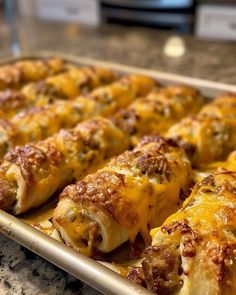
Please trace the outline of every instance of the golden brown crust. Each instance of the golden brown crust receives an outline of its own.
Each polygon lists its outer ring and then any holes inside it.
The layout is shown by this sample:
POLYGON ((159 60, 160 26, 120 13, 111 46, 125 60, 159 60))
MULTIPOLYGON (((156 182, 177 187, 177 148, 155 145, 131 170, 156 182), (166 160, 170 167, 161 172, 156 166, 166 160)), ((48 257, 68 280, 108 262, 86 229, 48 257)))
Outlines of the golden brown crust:
POLYGON ((4 91, 1 91, 0 94, 0 108, 5 111, 5 110, 7 111, 12 108, 14 109, 18 109, 25 105, 25 98, 23 94, 16 90, 12 89, 8 89, 4 91))
MULTIPOLYGON (((124 175, 116 173, 110 173, 105 171, 101 171, 101 173, 98 173, 96 179, 94 179, 88 176, 83 180, 78 183, 75 187, 70 186, 64 190, 60 197, 61 198, 65 198, 69 197, 75 202, 80 202, 80 201, 84 202, 88 201, 93 203, 107 210, 114 215, 117 206, 118 206, 120 197, 116 192, 124 186, 125 186, 125 182, 124 175)), ((128 208, 128 204, 124 204, 124 206, 122 209, 128 208)), ((135 221, 132 217, 131 221, 135 221)))
POLYGON ((236 142, 236 136, 235 132, 236 128, 236 121, 232 120, 222 119, 215 117, 193 116, 195 117, 188 117, 183 119, 172 127, 169 130, 166 135, 176 140, 185 148, 189 155, 194 166, 200 165, 209 162, 222 160, 234 149, 236 142))
POLYGON ((41 169, 46 165, 51 166, 59 166, 59 164, 64 158, 62 153, 53 146, 51 144, 47 144, 44 148, 44 150, 37 146, 32 144, 27 145, 22 147, 17 147, 11 151, 4 157, 4 161, 7 161, 9 166, 9 163, 13 163, 20 167, 21 173, 27 185, 32 185, 35 180, 35 174, 38 174, 40 167, 41 169))
MULTIPOLYGON (((126 149, 129 144, 129 140, 125 136, 110 120, 102 118, 94 118, 96 119, 85 121, 74 128, 76 129, 66 130, 62 130, 46 140, 33 144, 29 144, 22 147, 17 147, 9 152, 4 158, 0 167, 1 177, 8 180, 13 186, 18 195, 16 207, 10 208, 17 213, 25 211, 46 201, 56 190, 69 183, 75 178, 81 177, 93 165, 100 163, 105 159, 126 149), (19 204, 24 198, 24 203, 22 209, 19 204)), ((4 197, 7 199, 8 192, 4 197)))
POLYGON ((169 86, 150 93, 146 98, 140 99, 133 103, 125 110, 120 111, 113 119, 116 124, 123 130, 133 137, 134 144, 136 144, 138 139, 143 135, 155 132, 163 135, 167 131, 169 127, 188 114, 195 113, 200 109, 204 101, 203 97, 194 89, 190 87, 180 86, 169 86))
POLYGON ((207 116, 216 117, 222 119, 228 119, 235 120, 236 116, 236 94, 230 93, 232 94, 227 94, 220 96, 215 99, 209 104, 203 107, 199 115, 202 116, 207 116))
POLYGON ((16 67, 9 65, 5 65, 7 66, 3 66, 0 71, 0 88, 1 90, 11 86, 13 86, 17 87, 23 79, 23 75, 16 67))
MULTIPOLYGON (((59 101, 40 107, 33 107, 14 116, 9 122, 14 127, 14 137, 8 134, 8 129, 4 130, 4 126, 2 126, 2 131, 6 134, 8 145, 12 147, 25 144, 31 142, 42 140, 57 132, 62 128, 71 128, 81 121, 97 115, 107 116, 112 114, 118 109, 126 106, 138 97, 140 93, 144 94, 150 90, 156 81, 140 75, 130 75, 107 86, 102 86, 96 89, 88 96, 79 96, 79 97, 69 101, 59 101), (124 88, 123 82, 126 83, 124 88)), ((52 92, 48 93, 48 88, 44 89, 45 81, 34 84, 36 91, 38 86, 42 85, 42 89, 39 88, 40 95, 53 99, 52 92)), ((4 152, 0 154, 3 156, 4 152)))
POLYGON ((61 97, 72 98, 82 93, 86 93, 97 87, 111 82, 115 80, 117 76, 113 71, 105 68, 99 67, 85 67, 81 68, 75 68, 64 73, 54 76, 48 77, 45 81, 59 93, 61 97))
MULTIPOLYGON (((88 67, 80 68, 73 66, 68 66, 64 65, 60 71, 60 63, 56 60, 49 60, 53 68, 50 72, 50 68, 44 72, 37 71, 37 65, 34 69, 34 62, 22 62, 19 71, 23 71, 29 76, 25 81, 32 82, 27 84, 19 90, 10 89, 6 89, 0 92, 0 115, 5 118, 10 118, 19 111, 35 106, 44 106, 60 99, 73 98, 85 90, 88 91, 100 86, 111 82, 117 78, 116 74, 112 70, 96 67, 88 67)), ((45 60, 43 66, 48 64, 45 60)), ((15 64, 8 67, 16 67, 15 64)), ((0 90, 1 88, 1 80, 0 82, 0 90)), ((0 76, 1 74, 1 67, 0 69, 0 76)), ((18 78, 20 84, 20 77, 19 79, 18 78)))
MULTIPOLYGON (((32 105, 33 103, 37 106, 38 105, 40 106, 48 104, 58 99, 67 99, 66 95, 58 89, 51 84, 49 83, 45 80, 41 80, 33 83, 30 83, 24 86, 21 90, 21 91, 32 105)), ((59 77, 62 75, 67 75, 65 73, 61 74, 60 73, 59 77)), ((54 76, 56 77, 58 77, 58 76, 54 76)))
MULTIPOLYGON (((190 166, 183 150, 172 140, 165 140, 164 138, 152 136, 144 138, 138 146, 132 151, 127 151, 117 157, 113 158, 103 169, 99 170, 95 173, 87 176, 75 185, 70 186, 64 190, 60 197, 59 207, 61 202, 68 200, 72 200, 75 207, 79 204, 85 208, 95 207, 102 212, 106 212, 110 217, 129 233, 129 240, 133 244, 138 233, 142 235, 147 244, 149 240, 148 229, 160 223, 170 211, 177 207, 181 190, 188 186, 188 177, 190 166)), ((55 218, 59 222, 60 217, 55 218)), ((64 224, 61 220, 59 224, 64 224)))
POLYGON ((46 78, 46 77, 60 72, 64 70, 65 64, 63 60, 59 59, 50 59, 46 60, 30 60, 22 61, 7 65, 0 67, 0 89, 4 89, 8 87, 18 87, 27 82, 40 80, 46 78))
POLYGON ((131 269, 128 278, 134 280, 150 289, 158 294, 168 294, 174 292, 177 294, 189 294, 193 291, 197 294, 234 294, 236 289, 235 280, 235 275, 236 241, 235 237, 236 223, 235 213, 236 209, 236 173, 231 171, 221 170, 209 176, 195 186, 191 195, 185 202, 182 209, 167 219, 162 227, 152 231, 153 241, 153 246, 148 248, 144 254, 144 259, 141 269, 131 269), (198 284, 200 278, 202 283, 198 284))
POLYGON ((0 160, 5 155, 7 151, 13 147, 14 137, 15 139, 16 131, 17 131, 13 124, 12 124, 7 120, 0 119, 0 160))
MULTIPOLYGON (((142 177, 144 175, 150 176, 154 174, 159 174, 162 178, 163 183, 167 179, 170 174, 168 167, 168 161, 164 153, 166 153, 173 147, 178 149, 177 144, 173 144, 172 141, 165 141, 165 138, 153 136, 151 137, 146 137, 142 140, 137 148, 132 151, 127 151, 119 156, 112 159, 107 165, 108 168, 113 168, 122 170, 127 169, 136 176, 142 177), (147 145, 151 143, 151 147, 147 145)), ((62 198, 66 197, 70 197, 73 201, 78 202, 86 199, 100 206, 105 206, 108 211, 112 210, 112 206, 115 208, 117 204, 119 196, 119 190, 126 186, 125 179, 125 174, 120 173, 110 170, 105 169, 100 170, 93 175, 89 175, 83 180, 79 182, 74 186, 69 187, 64 190, 60 197, 62 198)))
POLYGON ((0 180, 0 207, 8 209, 13 203, 14 205, 15 200, 15 196, 16 192, 14 186, 11 186, 11 182, 10 184, 6 179, 2 178, 0 180))
POLYGON ((227 94, 217 98, 210 103, 203 107, 199 114, 182 119, 181 121, 170 128, 166 135, 175 139, 185 148, 194 166, 198 166, 210 162, 224 160, 227 155, 235 148, 236 140, 235 129, 236 131, 236 98, 235 94, 227 94))

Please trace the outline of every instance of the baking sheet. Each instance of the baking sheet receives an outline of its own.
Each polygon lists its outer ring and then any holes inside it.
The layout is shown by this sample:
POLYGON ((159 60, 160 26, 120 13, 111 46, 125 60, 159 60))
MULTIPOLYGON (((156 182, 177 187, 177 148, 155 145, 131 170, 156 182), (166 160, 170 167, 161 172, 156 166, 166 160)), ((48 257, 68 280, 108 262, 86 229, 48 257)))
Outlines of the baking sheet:
MULTIPOLYGON (((116 269, 110 264, 104 263, 104 265, 90 258, 86 257, 55 239, 48 236, 17 218, 1 210, 0 211, 0 231, 12 239, 61 268, 93 287, 106 294, 125 294, 129 295, 138 294, 151 294, 148 290, 130 282, 110 269, 116 269)), ((138 73, 150 76, 155 78, 163 84, 185 84, 193 86, 199 89, 204 94, 209 97, 213 97, 226 92, 236 92, 236 86, 186 77, 178 75, 149 70, 122 65, 80 57, 64 54, 60 54, 52 52, 35 52, 33 54, 16 58, 11 58, 3 60, 1 64, 14 62, 18 60, 53 57, 59 57, 74 63, 81 65, 103 66, 117 71, 123 73, 138 73)), ((42 214, 45 210, 41 208, 32 214, 39 216, 38 224, 49 218, 48 213, 42 214)), ((22 218, 30 223, 31 214, 27 214, 22 218)), ((49 207, 56 205, 52 202, 49 207)))

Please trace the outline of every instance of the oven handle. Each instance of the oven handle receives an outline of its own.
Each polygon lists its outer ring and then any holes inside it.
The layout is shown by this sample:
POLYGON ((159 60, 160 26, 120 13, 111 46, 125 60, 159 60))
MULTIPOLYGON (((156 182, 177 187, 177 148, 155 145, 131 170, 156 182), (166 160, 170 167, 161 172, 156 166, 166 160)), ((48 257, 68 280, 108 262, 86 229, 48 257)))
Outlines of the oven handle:
POLYGON ((102 0, 101 3, 107 5, 113 5, 118 7, 123 6, 121 7, 134 8, 144 8, 149 9, 153 8, 158 9, 175 9, 188 8, 192 7, 193 3, 193 0, 102 0))

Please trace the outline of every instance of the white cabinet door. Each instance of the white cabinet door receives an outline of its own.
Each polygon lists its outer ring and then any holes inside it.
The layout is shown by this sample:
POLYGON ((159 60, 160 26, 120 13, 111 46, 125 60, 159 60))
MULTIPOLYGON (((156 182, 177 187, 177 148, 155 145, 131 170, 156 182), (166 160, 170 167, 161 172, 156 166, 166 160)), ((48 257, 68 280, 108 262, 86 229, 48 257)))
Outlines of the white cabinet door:
POLYGON ((197 14, 196 35, 200 37, 204 37, 220 39, 225 40, 236 40, 236 5, 229 6, 225 5, 212 5, 202 4, 198 9, 197 14))
POLYGON ((82 23, 92 25, 98 25, 100 22, 100 4, 98 0, 18 0, 18 4, 19 10, 21 15, 30 16, 34 16, 45 19, 54 20, 74 22, 82 23))

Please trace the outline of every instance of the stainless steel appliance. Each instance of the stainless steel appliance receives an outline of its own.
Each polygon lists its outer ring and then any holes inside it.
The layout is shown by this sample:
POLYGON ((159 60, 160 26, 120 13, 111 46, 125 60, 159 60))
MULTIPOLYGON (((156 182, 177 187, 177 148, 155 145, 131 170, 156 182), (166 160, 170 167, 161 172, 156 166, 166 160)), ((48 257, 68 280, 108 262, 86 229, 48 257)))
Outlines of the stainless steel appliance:
POLYGON ((193 28, 194 12, 194 0, 101 0, 102 8, 102 14, 104 22, 141 25, 147 26, 158 27, 169 29, 174 29, 180 31, 190 32, 193 28))

